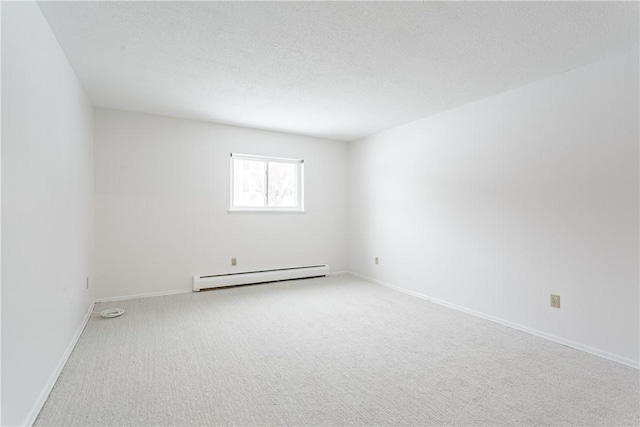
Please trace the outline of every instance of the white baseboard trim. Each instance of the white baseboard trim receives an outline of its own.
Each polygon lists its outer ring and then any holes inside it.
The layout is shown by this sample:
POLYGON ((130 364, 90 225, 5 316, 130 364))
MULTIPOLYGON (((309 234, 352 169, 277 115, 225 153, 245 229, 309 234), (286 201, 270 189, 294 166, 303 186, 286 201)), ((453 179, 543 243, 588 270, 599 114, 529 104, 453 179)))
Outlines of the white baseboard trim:
POLYGON ((334 276, 348 274, 354 274, 349 271, 345 270, 341 271, 331 272, 327 275, 332 276, 334 276))
POLYGON ((352 275, 379 285, 423 299, 487 320, 539 337, 547 340, 573 348, 599 357, 628 366, 636 369, 640 369, 640 362, 635 360, 607 352, 603 350, 592 347, 544 332, 500 318, 470 309, 409 290, 354 272, 348 272, 352 275))
MULTIPOLYGON (((141 298, 161 296, 172 295, 177 294, 190 293, 194 291, 190 288, 188 289, 181 289, 148 293, 112 297, 98 298, 94 301, 97 303, 119 301, 135 299, 141 298)), ((330 272, 328 276, 332 276, 344 274, 354 274, 349 271, 345 270, 344 271, 330 272)))
POLYGON ((128 300, 141 298, 161 296, 171 295, 178 294, 187 293, 191 293, 193 289, 190 288, 186 289, 181 289, 165 291, 156 292, 140 294, 110 297, 101 298, 97 298, 95 302, 97 303, 128 300))
POLYGON ((57 380, 68 360, 80 337, 90 318, 94 308, 95 303, 91 302, 82 323, 76 332, 56 368, 50 377, 23 424, 25 426, 32 426, 45 403, 57 380))

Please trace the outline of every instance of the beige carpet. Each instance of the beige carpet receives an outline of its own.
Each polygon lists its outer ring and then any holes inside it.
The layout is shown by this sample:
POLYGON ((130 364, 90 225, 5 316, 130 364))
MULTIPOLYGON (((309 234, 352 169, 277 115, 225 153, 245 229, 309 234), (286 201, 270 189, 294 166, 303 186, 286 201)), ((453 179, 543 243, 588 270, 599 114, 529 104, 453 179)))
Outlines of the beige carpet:
POLYGON ((97 305, 96 311, 118 306, 128 311, 122 317, 108 320, 93 315, 35 424, 40 426, 291 425, 639 425, 639 371, 346 275, 333 277, 274 283, 97 305))

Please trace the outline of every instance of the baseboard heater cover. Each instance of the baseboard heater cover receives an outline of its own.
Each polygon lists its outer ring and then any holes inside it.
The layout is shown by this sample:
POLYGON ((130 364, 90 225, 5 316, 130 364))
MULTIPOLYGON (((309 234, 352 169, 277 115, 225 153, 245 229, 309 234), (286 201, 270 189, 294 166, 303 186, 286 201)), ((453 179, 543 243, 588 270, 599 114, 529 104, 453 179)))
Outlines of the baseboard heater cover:
POLYGON ((275 269, 225 274, 196 276, 193 277, 193 291, 196 292, 204 289, 268 282, 293 279, 326 276, 331 272, 328 264, 318 265, 275 269))

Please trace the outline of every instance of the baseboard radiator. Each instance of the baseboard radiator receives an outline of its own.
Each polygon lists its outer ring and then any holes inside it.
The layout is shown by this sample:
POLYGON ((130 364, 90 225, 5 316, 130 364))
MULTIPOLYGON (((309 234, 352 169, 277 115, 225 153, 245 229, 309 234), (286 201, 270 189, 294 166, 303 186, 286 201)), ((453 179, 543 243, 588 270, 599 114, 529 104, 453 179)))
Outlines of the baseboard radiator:
POLYGON ((205 289, 239 285, 260 283, 303 278, 325 276, 329 274, 330 270, 328 264, 305 266, 256 271, 213 275, 193 276, 193 291, 196 292, 205 289))

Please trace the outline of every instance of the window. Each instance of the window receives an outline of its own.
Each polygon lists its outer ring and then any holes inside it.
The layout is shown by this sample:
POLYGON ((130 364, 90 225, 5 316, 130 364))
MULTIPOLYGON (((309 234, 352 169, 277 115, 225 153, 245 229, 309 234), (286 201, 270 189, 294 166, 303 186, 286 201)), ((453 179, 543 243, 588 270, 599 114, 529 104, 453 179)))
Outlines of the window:
POLYGON ((230 212, 300 212, 304 212, 303 195, 303 160, 265 157, 231 153, 231 189, 230 212))

